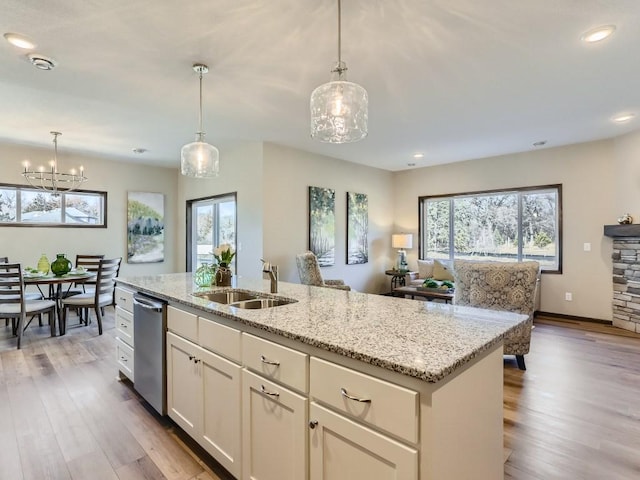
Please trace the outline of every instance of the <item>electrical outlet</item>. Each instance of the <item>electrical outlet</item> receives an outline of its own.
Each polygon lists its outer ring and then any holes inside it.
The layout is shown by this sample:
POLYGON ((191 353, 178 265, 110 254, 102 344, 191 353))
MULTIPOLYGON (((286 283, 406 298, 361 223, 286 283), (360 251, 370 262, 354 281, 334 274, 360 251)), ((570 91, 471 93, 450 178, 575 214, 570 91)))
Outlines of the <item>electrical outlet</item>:
POLYGON ((572 301, 572 293, 570 292, 566 292, 565 295, 565 300, 568 301, 572 301))
POLYGON ((585 252, 591 251, 591 244, 589 243, 584 243, 584 246, 583 247, 585 252))

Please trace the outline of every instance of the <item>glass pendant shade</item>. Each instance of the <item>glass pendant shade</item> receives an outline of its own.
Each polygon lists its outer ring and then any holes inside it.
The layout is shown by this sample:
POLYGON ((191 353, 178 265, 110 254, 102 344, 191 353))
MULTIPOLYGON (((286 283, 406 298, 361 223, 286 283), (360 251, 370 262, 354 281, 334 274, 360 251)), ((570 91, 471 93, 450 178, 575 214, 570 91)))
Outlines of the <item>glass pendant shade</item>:
POLYGON ((219 175, 219 152, 217 148, 207 143, 203 142, 199 135, 195 142, 184 145, 181 150, 181 171, 182 175, 198 178, 202 178, 215 177, 219 175))
POLYGON ((199 76, 200 91, 199 94, 199 129, 197 133, 195 142, 184 145, 181 150, 181 175, 197 178, 206 178, 217 177, 219 174, 219 152, 217 148, 203 141, 204 133, 202 127, 202 76, 208 72, 208 67, 203 64, 194 64, 193 69, 199 76))
POLYGON ((311 137, 319 141, 327 143, 347 143, 359 141, 368 135, 368 96, 366 90, 360 85, 341 79, 331 81, 316 88, 312 93, 310 101, 311 121, 311 137))

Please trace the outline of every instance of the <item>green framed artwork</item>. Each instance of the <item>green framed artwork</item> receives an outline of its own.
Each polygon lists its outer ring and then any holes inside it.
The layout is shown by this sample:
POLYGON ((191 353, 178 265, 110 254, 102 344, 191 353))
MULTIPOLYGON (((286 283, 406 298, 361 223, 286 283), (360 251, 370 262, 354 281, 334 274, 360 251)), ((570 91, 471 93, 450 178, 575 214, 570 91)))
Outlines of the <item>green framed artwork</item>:
POLYGON ((127 226, 128 242, 127 263, 156 263, 164 261, 164 195, 160 193, 136 192, 128 192, 127 211, 127 226))
POLYGON ((368 262, 368 198, 366 194, 347 192, 347 236, 346 261, 347 265, 363 264, 368 262))
POLYGON ((309 186, 309 250, 315 254, 318 260, 319 266, 329 266, 334 265, 335 261, 335 190, 326 188, 309 186))

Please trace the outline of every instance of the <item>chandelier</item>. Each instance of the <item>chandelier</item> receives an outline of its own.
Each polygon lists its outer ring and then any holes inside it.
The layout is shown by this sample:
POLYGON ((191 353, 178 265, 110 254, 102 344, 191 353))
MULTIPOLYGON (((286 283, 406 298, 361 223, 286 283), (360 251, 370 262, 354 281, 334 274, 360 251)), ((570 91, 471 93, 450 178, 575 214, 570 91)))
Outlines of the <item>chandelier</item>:
POLYGON ((355 142, 360 140, 368 135, 368 95, 365 89, 358 84, 346 81, 347 66, 341 57, 341 1, 338 0, 338 61, 332 71, 331 81, 318 87, 312 92, 310 101, 311 123, 311 137, 321 142, 337 144, 355 142))
POLYGON ((193 64, 194 71, 199 74, 200 86, 199 119, 199 129, 196 133, 196 141, 183 146, 181 150, 181 173, 186 176, 200 178, 204 178, 215 177, 219 175, 219 152, 217 148, 203 141, 204 134, 202 126, 202 78, 209 70, 207 66, 203 64, 193 64))
POLYGON ((30 170, 28 161, 24 163, 24 168, 22 175, 32 187, 57 195, 60 190, 71 191, 76 189, 87 180, 82 165, 79 169, 79 174, 75 169, 71 169, 68 173, 58 172, 57 149, 57 138, 63 134, 52 130, 54 149, 54 155, 53 159, 50 163, 50 171, 41 166, 38 170, 30 170))

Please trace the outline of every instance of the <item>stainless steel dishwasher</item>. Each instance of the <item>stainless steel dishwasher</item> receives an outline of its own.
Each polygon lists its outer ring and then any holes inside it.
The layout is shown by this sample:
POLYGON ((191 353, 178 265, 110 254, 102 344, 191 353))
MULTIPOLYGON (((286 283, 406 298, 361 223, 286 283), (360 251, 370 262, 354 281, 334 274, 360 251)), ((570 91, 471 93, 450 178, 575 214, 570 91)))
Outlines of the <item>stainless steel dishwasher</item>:
POLYGON ((133 297, 134 311, 134 367, 135 375, 134 388, 161 416, 166 414, 165 334, 166 328, 166 302, 162 300, 139 293, 135 293, 133 297))

